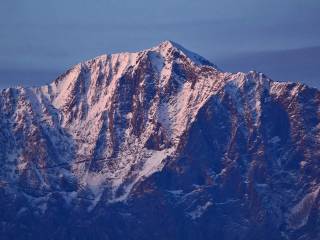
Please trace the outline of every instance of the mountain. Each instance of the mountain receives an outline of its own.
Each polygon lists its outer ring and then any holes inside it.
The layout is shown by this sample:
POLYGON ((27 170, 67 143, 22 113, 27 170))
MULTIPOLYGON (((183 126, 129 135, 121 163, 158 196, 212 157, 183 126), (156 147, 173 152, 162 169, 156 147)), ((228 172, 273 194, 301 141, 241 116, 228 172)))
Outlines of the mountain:
POLYGON ((296 82, 301 81, 307 84, 307 85, 319 88, 320 87, 318 74, 320 73, 318 65, 320 61, 320 46, 316 46, 312 47, 307 47, 295 49, 279 50, 274 50, 255 52, 240 53, 236 54, 216 60, 219 65, 222 69, 228 69, 228 71, 245 71, 253 69, 257 69, 260 71, 267 72, 269 76, 284 81, 289 80, 296 82))
POLYGON ((222 72, 219 68, 202 57, 185 49, 177 43, 166 41, 157 46, 140 52, 104 55, 77 65, 48 85, 37 88, 10 88, 0 91, 0 239, 204 239, 249 240, 258 239, 293 239, 308 240, 320 238, 320 169, 320 91, 299 83, 275 82, 260 72, 236 73, 222 72))

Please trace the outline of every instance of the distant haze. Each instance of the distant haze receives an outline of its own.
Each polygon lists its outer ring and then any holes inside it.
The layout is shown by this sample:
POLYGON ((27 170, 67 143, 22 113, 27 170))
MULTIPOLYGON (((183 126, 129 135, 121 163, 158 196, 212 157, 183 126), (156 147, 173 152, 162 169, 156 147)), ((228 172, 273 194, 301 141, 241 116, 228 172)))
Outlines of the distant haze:
POLYGON ((247 71, 253 69, 264 72, 276 80, 301 81, 320 88, 320 27, 320 0, 271 0, 267 1, 245 0, 226 0, 222 1, 208 0, 187 1, 183 0, 165 0, 159 1, 141 0, 137 1, 121 0, 67 0, 46 1, 38 0, 2 0, 0 10, 0 88, 17 85, 31 86, 48 83, 74 64, 104 53, 111 53, 123 51, 136 51, 153 46, 166 39, 170 39, 207 58, 226 71, 247 71))

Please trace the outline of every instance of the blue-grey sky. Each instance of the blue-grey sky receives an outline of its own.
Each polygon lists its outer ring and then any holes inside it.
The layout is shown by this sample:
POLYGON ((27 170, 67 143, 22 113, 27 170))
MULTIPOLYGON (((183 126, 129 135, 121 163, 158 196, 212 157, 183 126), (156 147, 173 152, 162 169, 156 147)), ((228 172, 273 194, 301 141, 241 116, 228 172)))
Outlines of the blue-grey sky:
POLYGON ((104 53, 112 53, 122 51, 135 51, 151 47, 166 39, 170 39, 207 58, 225 70, 232 71, 247 71, 253 69, 264 72, 276 80, 299 80, 320 88, 320 13, 320 0, 194 0, 89 0, 57 0, 53 1, 35 0, 1 0, 0 7, 0 88, 21 84, 26 86, 39 85, 50 82, 71 66, 77 63, 104 53))

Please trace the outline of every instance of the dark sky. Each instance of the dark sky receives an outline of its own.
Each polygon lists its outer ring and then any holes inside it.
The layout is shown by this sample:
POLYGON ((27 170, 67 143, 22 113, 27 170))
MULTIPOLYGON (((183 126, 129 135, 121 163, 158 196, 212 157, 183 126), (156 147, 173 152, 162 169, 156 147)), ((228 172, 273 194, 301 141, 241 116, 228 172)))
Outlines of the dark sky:
POLYGON ((1 0, 0 7, 0 88, 21 84, 25 86, 38 85, 50 82, 71 66, 77 63, 104 53, 111 53, 123 51, 136 51, 151 47, 166 39, 170 39, 207 58, 225 70, 232 71, 247 71, 253 69, 264 72, 276 80, 298 80, 320 88, 320 2, 316 0, 204 0, 101 0, 57 0, 53 1, 33 0, 1 0))

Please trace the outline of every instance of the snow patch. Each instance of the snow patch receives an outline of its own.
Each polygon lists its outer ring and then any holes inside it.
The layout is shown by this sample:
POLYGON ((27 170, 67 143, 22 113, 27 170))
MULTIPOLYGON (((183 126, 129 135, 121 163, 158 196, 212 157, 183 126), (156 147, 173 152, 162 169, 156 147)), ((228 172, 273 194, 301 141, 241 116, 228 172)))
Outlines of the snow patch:
POLYGON ((320 188, 319 186, 316 190, 308 194, 303 198, 291 209, 290 214, 288 219, 290 227, 293 229, 298 229, 302 227, 307 224, 311 210, 317 197, 319 193, 320 188))
POLYGON ((278 136, 276 136, 272 138, 269 140, 270 143, 275 144, 281 141, 280 137, 278 136))
POLYGON ((209 207, 213 205, 214 204, 210 201, 207 202, 203 205, 197 206, 196 209, 188 213, 188 215, 192 218, 190 219, 194 220, 201 217, 206 211, 209 207))
MULTIPOLYGON (((150 151, 147 153, 148 157, 146 157, 142 166, 142 167, 132 174, 134 177, 128 185, 124 186, 124 192, 119 196, 115 196, 115 194, 118 189, 124 181, 125 180, 128 173, 128 168, 124 168, 124 172, 119 172, 118 175, 119 177, 114 180, 113 181, 113 186, 114 194, 113 198, 108 202, 111 203, 119 202, 127 200, 128 197, 136 183, 140 181, 140 180, 149 176, 156 172, 161 170, 163 168, 164 164, 163 160, 164 160, 173 153, 175 149, 173 148, 168 148, 170 149, 166 149, 159 151, 150 151)), ((128 165, 128 166, 130 170, 130 165, 128 165)))

